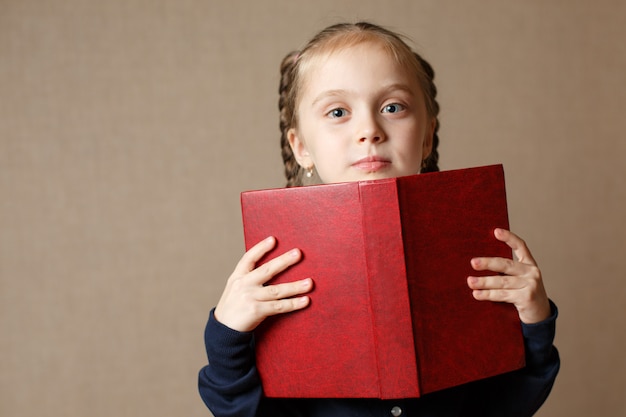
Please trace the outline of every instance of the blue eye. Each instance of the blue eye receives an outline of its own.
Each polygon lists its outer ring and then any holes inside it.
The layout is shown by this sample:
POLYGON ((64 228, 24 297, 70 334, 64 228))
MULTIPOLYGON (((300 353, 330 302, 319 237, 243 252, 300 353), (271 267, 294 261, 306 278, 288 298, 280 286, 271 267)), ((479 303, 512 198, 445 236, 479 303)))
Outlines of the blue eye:
POLYGON ((329 117, 334 118, 339 118, 343 117, 347 115, 347 110, 342 108, 338 108, 331 110, 328 114, 329 117))
POLYGON ((402 105, 397 103, 393 103, 385 106, 382 111, 384 113, 397 113, 405 109, 406 108, 402 105))

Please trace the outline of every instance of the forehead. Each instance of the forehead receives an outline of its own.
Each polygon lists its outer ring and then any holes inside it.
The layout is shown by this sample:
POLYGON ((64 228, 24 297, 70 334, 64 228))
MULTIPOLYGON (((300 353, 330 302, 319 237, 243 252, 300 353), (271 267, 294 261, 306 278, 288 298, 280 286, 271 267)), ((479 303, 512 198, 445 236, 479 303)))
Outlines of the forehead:
POLYGON ((305 66, 301 67, 302 95, 306 94, 312 90, 355 87, 353 88, 375 88, 379 85, 392 84, 404 84, 408 88, 416 92, 421 92, 418 77, 414 69, 398 58, 397 54, 381 43, 364 42, 341 48, 336 48, 325 52, 320 51, 309 59, 305 66))

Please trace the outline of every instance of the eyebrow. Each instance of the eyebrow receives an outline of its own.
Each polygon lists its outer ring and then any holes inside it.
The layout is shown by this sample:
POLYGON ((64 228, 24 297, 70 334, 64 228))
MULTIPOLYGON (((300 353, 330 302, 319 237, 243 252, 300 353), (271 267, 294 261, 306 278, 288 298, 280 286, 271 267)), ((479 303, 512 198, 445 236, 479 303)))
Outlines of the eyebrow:
POLYGON ((319 102, 327 98, 337 96, 342 96, 350 93, 349 92, 348 90, 340 89, 335 89, 333 90, 329 90, 325 91, 320 94, 312 101, 311 106, 314 106, 319 102))
MULTIPOLYGON (((312 102, 310 106, 315 106, 319 102, 327 98, 337 96, 342 96, 348 94, 354 94, 353 90, 337 89, 333 89, 331 90, 327 90, 318 95, 312 102)), ((412 97, 416 96, 414 92, 408 85, 401 83, 394 83, 386 86, 382 86, 378 94, 382 94, 389 93, 395 91, 401 91, 408 94, 412 97)))

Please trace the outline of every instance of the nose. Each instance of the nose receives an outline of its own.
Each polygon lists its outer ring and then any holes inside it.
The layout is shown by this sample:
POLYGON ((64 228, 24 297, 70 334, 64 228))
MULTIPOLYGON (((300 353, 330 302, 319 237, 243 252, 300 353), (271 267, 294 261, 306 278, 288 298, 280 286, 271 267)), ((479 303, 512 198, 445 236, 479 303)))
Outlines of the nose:
POLYGON ((385 141, 386 139, 384 131, 380 123, 375 114, 367 114, 362 117, 359 121, 357 138, 360 143, 377 143, 385 141))

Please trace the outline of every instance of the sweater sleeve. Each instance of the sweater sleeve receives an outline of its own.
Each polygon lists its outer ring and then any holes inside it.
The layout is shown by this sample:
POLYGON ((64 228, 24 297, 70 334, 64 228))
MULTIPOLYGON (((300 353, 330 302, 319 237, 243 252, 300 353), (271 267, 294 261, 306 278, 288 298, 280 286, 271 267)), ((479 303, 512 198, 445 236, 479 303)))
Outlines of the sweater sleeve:
POLYGON ((542 322, 534 324, 522 324, 522 329, 525 343, 526 355, 526 367, 528 371, 534 375, 541 376, 553 376, 555 379, 559 369, 560 362, 558 352, 553 344, 556 330, 556 321, 558 314, 558 309, 554 303, 550 301, 552 314, 549 318, 542 322))
POLYGON ((251 417, 255 416, 262 394, 262 388, 255 364, 253 333, 238 332, 222 324, 214 318, 214 308, 210 314, 204 336, 208 362, 199 372, 198 384, 200 395, 207 406, 216 417, 227 417, 231 416, 244 417, 251 417))

